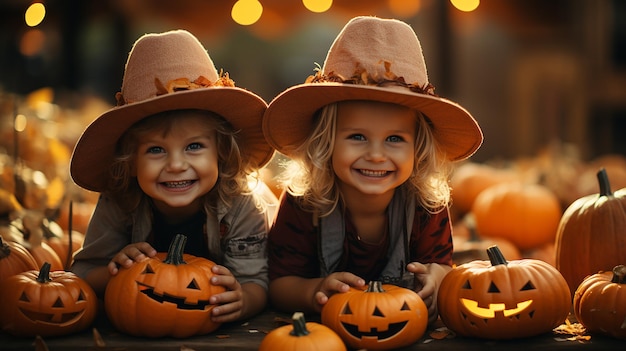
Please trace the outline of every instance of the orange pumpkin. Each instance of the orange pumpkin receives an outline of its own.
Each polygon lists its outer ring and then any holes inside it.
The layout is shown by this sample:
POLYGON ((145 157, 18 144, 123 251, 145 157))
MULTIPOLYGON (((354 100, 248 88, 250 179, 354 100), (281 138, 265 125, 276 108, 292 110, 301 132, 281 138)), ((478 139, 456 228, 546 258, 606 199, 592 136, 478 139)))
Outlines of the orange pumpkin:
POLYGON ((108 282, 105 292, 104 304, 105 310, 111 322, 118 330, 131 335, 149 337, 158 337, 169 336, 180 338, 210 333, 221 325, 211 320, 211 313, 214 306, 209 303, 209 297, 225 291, 225 287, 213 285, 210 280, 214 275, 211 269, 216 264, 208 259, 182 253, 187 239, 184 235, 176 235, 164 259, 162 253, 152 258, 147 258, 127 269, 123 268, 108 282))
POLYGON ((529 259, 516 260, 508 262, 495 245, 487 250, 490 261, 478 260, 460 265, 454 268, 444 277, 438 291, 437 305, 441 319, 448 328, 462 336, 490 339, 509 339, 529 337, 550 331, 561 324, 569 314, 571 305, 570 292, 566 282, 559 272, 552 266, 544 261, 529 259))
POLYGON ((486 237, 502 237, 508 239, 521 250, 528 250, 554 241, 556 233, 562 213, 561 206, 559 200, 553 192, 544 186, 537 184, 508 183, 493 186, 480 193, 472 206, 472 210, 479 235, 486 237))
POLYGON ((607 335, 621 339, 626 339, 626 266, 622 265, 614 266, 613 271, 600 272, 586 277, 576 290, 574 297, 574 312, 577 319, 587 330, 590 333, 595 333, 607 335))
POLYGON ((356 349, 384 350, 402 347, 414 343, 424 334, 428 321, 428 312, 425 304, 416 292, 402 287, 386 284, 382 284, 378 281, 371 281, 365 290, 351 288, 348 292, 333 294, 321 310, 321 322, 336 332, 344 341, 349 346, 356 349))
POLYGON ((0 323, 3 330, 15 336, 57 336, 70 334, 81 331, 90 326, 94 320, 97 313, 98 304, 96 294, 86 282, 71 272, 61 271, 50 272, 51 265, 45 262, 39 271, 33 270, 14 275, 4 280, 0 292, 0 323))
POLYGON ((556 266, 566 279, 573 293, 586 276, 602 271, 609 271, 614 267, 626 261, 626 235, 624 231, 626 227, 626 187, 612 193, 606 170, 602 169, 596 174, 600 188, 599 193, 582 197, 570 205, 562 216, 558 229, 555 242, 556 256, 556 266))
POLYGON ((324 351, 345 351, 346 348, 341 338, 333 331, 329 328, 321 324, 312 322, 306 322, 303 312, 297 312, 292 315, 293 324, 280 327, 273 330, 264 337, 259 347, 259 351, 311 351, 315 350, 324 351))
POLYGON ((39 269, 35 260, 25 247, 15 242, 9 241, 4 242, 0 235, 0 281, 11 276, 27 271, 39 269))

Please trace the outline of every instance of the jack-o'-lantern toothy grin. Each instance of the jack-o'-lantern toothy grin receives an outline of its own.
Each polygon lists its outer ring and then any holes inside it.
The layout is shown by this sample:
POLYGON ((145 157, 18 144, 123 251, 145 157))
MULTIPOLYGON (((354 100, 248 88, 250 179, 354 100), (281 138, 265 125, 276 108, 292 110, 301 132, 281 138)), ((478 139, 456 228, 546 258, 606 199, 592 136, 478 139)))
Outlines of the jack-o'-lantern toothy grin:
POLYGON ((155 288, 140 282, 137 282, 140 292, 147 296, 147 297, 160 303, 163 303, 167 302, 176 305, 178 309, 187 310, 203 310, 210 305, 209 300, 199 300, 195 303, 190 303, 186 302, 186 298, 172 295, 165 293, 159 294, 154 291, 155 288))
POLYGON ((532 304, 532 300, 528 300, 518 303, 515 308, 507 309, 504 303, 490 303, 488 308, 479 307, 478 302, 470 299, 460 298, 461 303, 465 308, 469 312, 481 318, 488 319, 495 318, 496 312, 500 312, 506 317, 517 315, 525 310, 532 304))
POLYGON ((376 328, 372 328, 368 331, 364 332, 359 331, 359 329, 357 325, 347 323, 343 322, 341 323, 344 328, 346 332, 358 339, 367 338, 375 338, 381 341, 388 339, 396 335, 402 331, 407 324, 407 321, 403 321, 405 322, 390 323, 386 331, 381 331, 376 328))

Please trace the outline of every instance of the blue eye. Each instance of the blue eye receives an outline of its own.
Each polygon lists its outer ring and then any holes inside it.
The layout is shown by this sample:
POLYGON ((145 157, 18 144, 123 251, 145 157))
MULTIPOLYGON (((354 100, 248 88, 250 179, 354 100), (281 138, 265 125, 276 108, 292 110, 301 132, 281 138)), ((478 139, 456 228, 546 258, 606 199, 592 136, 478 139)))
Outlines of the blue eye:
POLYGON ((188 145, 187 148, 189 150, 196 150, 204 148, 202 147, 204 146, 200 143, 195 142, 188 145))
POLYGON ((348 136, 348 139, 360 141, 364 141, 367 139, 361 134, 353 134, 348 136))
POLYGON ((405 139, 401 137, 396 135, 392 135, 387 138, 387 141, 395 143, 399 142, 403 142, 404 140, 405 139))
POLYGON ((162 147, 157 146, 153 146, 148 148, 146 153, 153 154, 161 153, 165 151, 164 150, 162 147))

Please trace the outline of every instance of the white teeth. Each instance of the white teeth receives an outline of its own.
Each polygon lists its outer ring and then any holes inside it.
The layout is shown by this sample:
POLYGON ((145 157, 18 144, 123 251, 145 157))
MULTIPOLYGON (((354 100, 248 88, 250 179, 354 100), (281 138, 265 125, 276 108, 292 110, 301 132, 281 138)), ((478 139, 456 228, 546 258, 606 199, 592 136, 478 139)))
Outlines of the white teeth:
POLYGON ((181 188, 187 186, 193 182, 191 181, 178 181, 176 182, 164 182, 164 183, 167 187, 176 188, 181 188))
POLYGON ((366 176, 377 177, 382 177, 386 175, 387 173, 387 171, 378 171, 361 169, 360 171, 361 173, 362 174, 366 176))

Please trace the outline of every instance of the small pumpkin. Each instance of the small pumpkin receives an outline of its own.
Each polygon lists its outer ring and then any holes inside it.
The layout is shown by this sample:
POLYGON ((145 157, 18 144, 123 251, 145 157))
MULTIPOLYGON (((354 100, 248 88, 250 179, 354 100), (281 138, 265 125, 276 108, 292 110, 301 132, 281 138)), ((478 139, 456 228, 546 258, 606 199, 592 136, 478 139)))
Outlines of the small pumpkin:
POLYGON ((275 329, 268 333, 263 339, 259 347, 259 351, 295 351, 311 351, 315 350, 324 351, 343 351, 347 350, 345 345, 340 337, 332 330, 322 324, 306 321, 302 312, 295 312, 292 317, 293 325, 286 325, 275 329))
POLYGON ((105 292, 104 303, 105 310, 111 322, 118 330, 134 336, 155 337, 170 336, 180 338, 210 333, 221 325, 211 320, 211 313, 214 306, 209 303, 209 297, 225 291, 225 287, 213 285, 210 281, 214 275, 211 269, 216 264, 208 259, 183 253, 187 237, 179 234, 173 240, 165 257, 160 253, 151 258, 146 258, 140 262, 135 262, 129 269, 123 268, 108 282, 105 292))
POLYGON ((626 266, 619 265, 614 267, 612 271, 603 271, 586 277, 576 290, 574 296, 574 313, 578 321, 586 328, 589 333, 596 333, 610 336, 621 339, 626 339, 626 266))
POLYGON ((614 267, 626 261, 626 234, 624 230, 626 226, 626 187, 612 193, 608 177, 605 168, 597 171, 597 178, 600 189, 599 193, 582 197, 570 205, 564 213, 560 221, 555 240, 556 260, 556 266, 565 278, 573 293, 586 276, 602 271, 609 271, 614 267))
POLYGON ((493 186, 481 192, 473 203, 472 210, 479 235, 486 237, 501 237, 506 238, 522 251, 538 247, 550 242, 554 242, 556 233, 562 214, 562 210, 560 202, 556 195, 548 188, 538 184, 506 183, 493 186))
POLYGON ((336 332, 344 341, 349 346, 356 349, 385 350, 406 346, 415 342, 424 334, 428 323, 428 312, 425 304, 415 291, 405 288, 388 284, 383 284, 379 281, 370 281, 366 289, 351 288, 348 292, 333 294, 321 310, 321 322, 336 332))
POLYGON ((83 330, 91 325, 95 318, 98 306, 97 297, 89 284, 71 272, 63 271, 50 271, 51 265, 45 262, 39 271, 33 270, 14 275, 3 280, 0 292, 0 321, 3 330, 15 336, 58 336, 72 334, 83 330))
POLYGON ((25 247, 18 243, 10 241, 3 241, 2 236, 0 236, 0 281, 11 276, 27 271, 39 269, 35 260, 25 247))
POLYGON ((566 281, 554 267, 544 261, 529 259, 507 261, 496 245, 486 250, 490 260, 477 260, 460 265, 452 269, 443 279, 439 289, 437 304, 441 319, 448 328, 462 336, 490 339, 510 339, 534 336, 549 331, 563 323, 569 313, 571 305, 570 292, 566 281))

